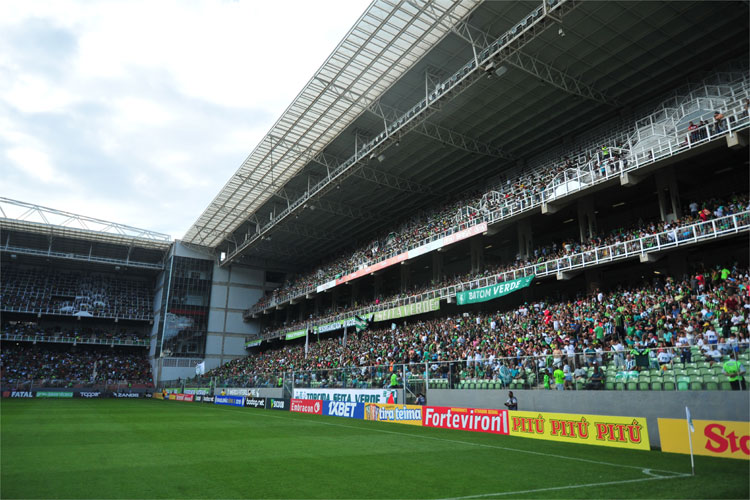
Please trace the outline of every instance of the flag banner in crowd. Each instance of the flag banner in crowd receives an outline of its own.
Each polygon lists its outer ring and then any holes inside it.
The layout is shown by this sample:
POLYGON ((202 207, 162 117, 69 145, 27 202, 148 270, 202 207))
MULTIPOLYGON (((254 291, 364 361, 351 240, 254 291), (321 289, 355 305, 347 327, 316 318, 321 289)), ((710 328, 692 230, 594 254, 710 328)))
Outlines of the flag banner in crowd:
MULTIPOLYGON (((368 321, 367 320, 360 317, 359 315, 355 315, 354 320, 355 318, 355 325, 354 325, 357 333, 358 333, 367 329, 368 325, 368 321)), ((344 337, 344 347, 346 347, 346 340, 344 337)), ((346 328, 345 330, 345 336, 346 334, 346 328)))
POLYGON ((368 403, 387 403, 390 396, 396 401, 398 390, 384 389, 349 389, 295 388, 293 391, 293 398, 298 399, 351 402, 368 403))
MULTIPOLYGON (((693 454, 698 455, 750 460, 750 422, 691 419, 693 424, 694 431, 693 444, 693 454)), ((662 452, 690 454, 690 444, 685 419, 658 418, 658 425, 662 452)))
POLYGON ((462 305, 483 302, 495 299, 519 290, 530 285, 535 276, 528 276, 490 286, 457 293, 457 304, 462 305))
POLYGON ((440 299, 438 298, 428 299, 428 300, 396 307, 382 311, 378 311, 374 313, 374 321, 376 322, 389 320, 421 314, 428 312, 435 311, 440 309, 440 299))
MULTIPOLYGON (((341 329, 351 326, 356 326, 357 319, 355 317, 351 317, 344 320, 332 322, 317 326, 313 327, 313 331, 316 333, 324 333, 341 329)), ((360 315, 359 318, 363 320, 368 321, 373 317, 373 313, 368 313, 370 314, 360 315)))
POLYGON ((205 361, 202 362, 197 364, 196 365, 195 370, 195 374, 198 375, 203 375, 205 372, 205 361))
POLYGON ((542 412, 512 411, 508 413, 510 418, 510 434, 516 436, 537 439, 603 446, 646 450, 650 449, 646 418, 636 417, 607 416, 584 414, 563 414, 542 412))
POLYGON ((257 340, 253 341, 249 341, 245 343, 245 348, 248 348, 260 346, 262 342, 262 340, 257 340))
POLYGON ((304 329, 303 330, 299 330, 291 332, 286 333, 284 338, 286 339, 284 340, 292 340, 306 336, 308 330, 304 329))
POLYGON ((423 406, 417 405, 403 405, 389 404, 367 403, 364 416, 366 420, 387 422, 404 424, 422 426, 422 416, 423 406))

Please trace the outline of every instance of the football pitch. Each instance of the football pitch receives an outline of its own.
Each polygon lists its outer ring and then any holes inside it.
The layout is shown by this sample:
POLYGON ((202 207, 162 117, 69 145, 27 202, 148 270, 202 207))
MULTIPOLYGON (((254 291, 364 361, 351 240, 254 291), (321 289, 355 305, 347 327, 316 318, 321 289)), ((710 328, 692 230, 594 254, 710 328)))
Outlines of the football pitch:
POLYGON ((543 441, 504 436, 266 410, 150 400, 5 400, 1 405, 0 494, 2 498, 417 498, 429 499, 460 498, 750 498, 748 461, 696 456, 696 476, 690 476, 690 456, 543 441))

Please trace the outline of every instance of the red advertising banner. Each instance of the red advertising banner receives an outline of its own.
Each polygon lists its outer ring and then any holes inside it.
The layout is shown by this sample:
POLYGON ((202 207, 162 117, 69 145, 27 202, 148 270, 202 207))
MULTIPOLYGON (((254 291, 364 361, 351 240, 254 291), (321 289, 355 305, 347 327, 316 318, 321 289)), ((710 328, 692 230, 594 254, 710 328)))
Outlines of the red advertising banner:
POLYGON ((488 227, 487 223, 484 222, 479 224, 445 237, 442 241, 442 245, 443 247, 485 232, 487 231, 488 227))
POLYGON ((409 254, 405 252, 364 268, 336 280, 336 286, 358 278, 399 263, 407 259, 409 254))
POLYGON ((422 426, 450 429, 455 429, 467 431, 491 433, 509 435, 508 410, 447 407, 435 407, 429 406, 424 408, 422 412, 422 426))
POLYGON ((292 399, 291 399, 290 411, 295 412, 313 414, 322 415, 322 400, 292 399))
POLYGON ((170 399, 173 399, 177 401, 189 402, 193 402, 194 400, 194 395, 192 394, 170 394, 170 399), (174 398, 171 397, 174 396, 174 398))

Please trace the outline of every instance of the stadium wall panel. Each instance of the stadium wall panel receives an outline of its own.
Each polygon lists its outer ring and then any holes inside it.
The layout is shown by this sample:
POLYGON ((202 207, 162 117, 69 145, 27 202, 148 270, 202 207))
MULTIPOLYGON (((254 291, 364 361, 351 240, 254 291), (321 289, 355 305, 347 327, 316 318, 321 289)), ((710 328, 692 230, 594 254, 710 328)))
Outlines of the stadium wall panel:
POLYGON ((228 308, 244 310, 248 309, 250 305, 255 304, 263 294, 262 289, 256 288, 249 288, 241 286, 229 286, 228 308))
MULTIPOLYGON (((685 406, 689 407, 694 419, 739 421, 746 422, 750 420, 750 391, 590 391, 514 390, 514 395, 518 400, 519 410, 529 411, 620 416, 645 417, 648 423, 649 437, 652 446, 660 446, 657 418, 685 418, 685 406)), ((429 405, 444 406, 503 408, 509 391, 467 390, 442 390, 430 389, 427 395, 429 405)))

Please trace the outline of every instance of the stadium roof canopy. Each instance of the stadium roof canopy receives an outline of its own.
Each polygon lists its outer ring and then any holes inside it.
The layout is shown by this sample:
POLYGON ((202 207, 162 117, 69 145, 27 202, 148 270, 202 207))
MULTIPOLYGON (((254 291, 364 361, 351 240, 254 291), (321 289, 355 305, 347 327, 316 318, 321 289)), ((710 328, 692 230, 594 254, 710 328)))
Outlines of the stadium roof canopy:
POLYGON ((222 263, 251 263, 272 257, 289 268, 308 266, 357 242, 363 243, 424 208, 464 195, 467 189, 478 189, 531 158, 566 143, 574 144, 575 137, 616 116, 629 116, 640 106, 690 81, 696 81, 725 61, 748 57, 748 2, 662 1, 595 1, 551 0, 502 2, 390 1, 375 0, 341 43, 185 236, 187 242, 208 246, 226 254, 222 263))
POLYGON ((409 2, 401 0, 376 0, 368 8, 255 149, 248 157, 183 238, 187 242, 212 247, 217 245, 241 223, 251 215, 278 190, 318 154, 376 99, 380 96, 442 38, 449 33, 452 23, 466 16, 481 0, 456 2, 441 0, 431 5, 425 2, 409 2))
POLYGON ((172 243, 169 235, 125 225, 0 197, 0 233, 2 237, 0 252, 25 255, 31 258, 55 258, 67 260, 158 270, 163 267, 162 261, 172 243))

